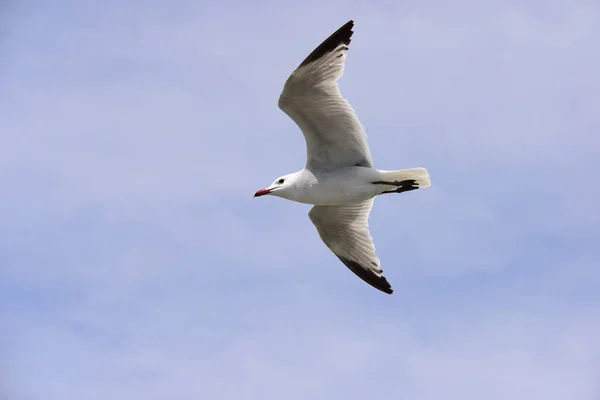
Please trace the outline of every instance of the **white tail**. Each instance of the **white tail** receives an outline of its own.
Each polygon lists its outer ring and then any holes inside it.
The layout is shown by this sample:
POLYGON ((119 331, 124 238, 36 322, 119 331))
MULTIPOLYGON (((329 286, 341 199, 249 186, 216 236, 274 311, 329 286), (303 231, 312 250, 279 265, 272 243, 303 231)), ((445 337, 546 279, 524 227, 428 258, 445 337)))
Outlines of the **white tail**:
POLYGON ((381 174, 381 180, 390 182, 395 181, 400 181, 412 179, 418 182, 419 188, 423 188, 431 186, 430 178, 428 173, 425 168, 413 168, 411 169, 407 169, 391 171, 379 170, 381 174))

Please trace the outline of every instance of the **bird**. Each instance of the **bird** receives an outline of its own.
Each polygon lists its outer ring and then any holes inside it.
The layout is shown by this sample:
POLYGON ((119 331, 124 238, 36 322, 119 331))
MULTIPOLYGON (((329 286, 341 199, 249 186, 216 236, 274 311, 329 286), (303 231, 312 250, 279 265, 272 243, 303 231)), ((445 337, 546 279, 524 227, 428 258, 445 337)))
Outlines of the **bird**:
POLYGON ((304 168, 296 172, 278 177, 271 185, 254 193, 254 197, 270 195, 297 202, 313 205, 308 215, 323 242, 354 274, 373 287, 387 294, 393 294, 393 289, 383 273, 368 226, 368 219, 375 197, 383 194, 408 192, 431 186, 429 174, 425 168, 415 168, 399 170, 381 170, 374 168, 365 130, 352 107, 339 90, 338 81, 343 75, 348 47, 353 33, 354 21, 350 20, 327 38, 295 69, 286 81, 278 101, 279 108, 293 120, 303 133, 306 144, 306 163, 304 168))

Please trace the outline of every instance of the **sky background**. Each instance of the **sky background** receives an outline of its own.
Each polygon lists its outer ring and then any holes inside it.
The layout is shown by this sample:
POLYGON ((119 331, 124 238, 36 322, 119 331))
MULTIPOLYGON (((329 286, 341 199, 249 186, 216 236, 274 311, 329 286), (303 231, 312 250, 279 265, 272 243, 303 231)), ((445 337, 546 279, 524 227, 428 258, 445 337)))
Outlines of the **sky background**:
POLYGON ((596 1, 474 1, 412 0, 257 2, 176 1, 2 0, 0 14, 0 400, 211 399, 325 399, 600 400, 600 41, 600 4, 596 1), (321 242, 307 215, 310 207, 272 197, 253 199, 252 194, 281 175, 304 167, 304 137, 276 104, 286 76, 326 37, 351 18, 357 23, 341 87, 366 127, 376 167, 383 169, 428 168, 434 185, 429 189, 377 199, 369 222, 383 268, 396 293, 390 297, 368 286, 345 268, 321 242))

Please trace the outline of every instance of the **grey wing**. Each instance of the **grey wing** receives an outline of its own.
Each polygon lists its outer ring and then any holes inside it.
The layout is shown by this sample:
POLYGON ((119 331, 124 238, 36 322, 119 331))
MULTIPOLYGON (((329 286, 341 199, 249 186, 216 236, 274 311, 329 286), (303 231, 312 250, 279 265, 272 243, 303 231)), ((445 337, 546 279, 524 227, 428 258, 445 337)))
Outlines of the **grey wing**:
POLYGON ((343 73, 346 57, 347 46, 351 41, 353 21, 349 21, 327 39, 309 55, 291 75, 286 82, 279 99, 279 106, 300 128, 304 134, 307 148, 307 167, 316 166, 359 166, 372 167, 372 161, 365 131, 353 109, 341 94, 337 82, 343 73))
POLYGON ((368 217, 373 204, 373 199, 353 205, 335 206, 315 206, 309 211, 309 216, 316 228, 322 240, 333 253, 354 273, 370 285, 388 294, 393 292, 391 286, 383 274, 368 227, 368 217))

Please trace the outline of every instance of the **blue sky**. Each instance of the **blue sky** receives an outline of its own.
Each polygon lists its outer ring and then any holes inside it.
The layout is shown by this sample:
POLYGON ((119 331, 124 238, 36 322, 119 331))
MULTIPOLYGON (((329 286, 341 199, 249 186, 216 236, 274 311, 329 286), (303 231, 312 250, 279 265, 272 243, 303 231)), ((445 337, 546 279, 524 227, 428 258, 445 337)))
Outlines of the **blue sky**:
POLYGON ((3 3, 0 20, 0 79, 0 396, 1 400, 176 399, 496 399, 595 400, 600 396, 600 191, 594 183, 600 181, 600 5, 595 1, 353 1, 259 2, 147 1, 32 1, 3 3), (357 23, 341 87, 366 127, 376 167, 383 169, 427 167, 434 183, 431 189, 377 199, 369 221, 382 265, 396 292, 391 297, 376 291, 351 274, 320 241, 306 214, 310 207, 274 198, 253 199, 251 194, 280 175, 298 170, 304 163, 304 141, 298 128, 277 107, 277 98, 287 76, 317 44, 350 18, 357 23))

